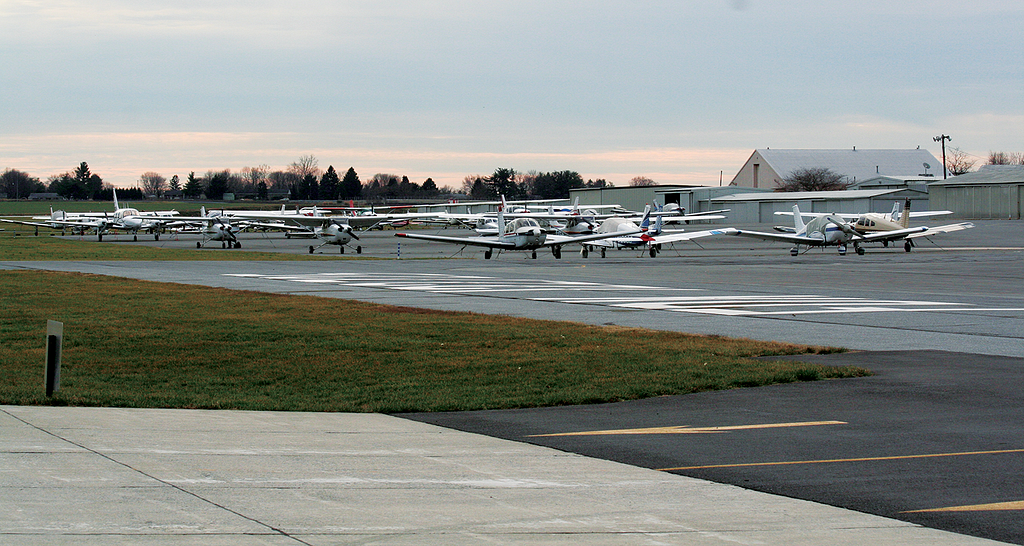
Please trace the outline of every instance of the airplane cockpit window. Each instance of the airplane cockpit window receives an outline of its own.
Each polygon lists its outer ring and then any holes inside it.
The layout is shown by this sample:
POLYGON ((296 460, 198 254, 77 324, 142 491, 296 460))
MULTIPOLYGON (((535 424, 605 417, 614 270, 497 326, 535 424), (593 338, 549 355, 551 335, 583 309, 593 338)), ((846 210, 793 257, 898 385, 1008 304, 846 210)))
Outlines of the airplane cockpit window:
POLYGON ((527 227, 540 227, 539 223, 535 219, 529 218, 518 218, 507 224, 505 232, 512 233, 517 231, 522 228, 527 227))

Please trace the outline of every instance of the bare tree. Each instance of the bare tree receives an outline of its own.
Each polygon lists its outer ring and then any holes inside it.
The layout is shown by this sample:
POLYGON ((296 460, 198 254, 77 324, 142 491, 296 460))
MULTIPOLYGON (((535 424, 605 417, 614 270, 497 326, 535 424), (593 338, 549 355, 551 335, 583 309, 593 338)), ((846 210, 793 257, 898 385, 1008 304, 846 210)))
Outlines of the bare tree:
POLYGON ((795 170, 777 184, 775 191, 782 192, 811 191, 835 191, 848 189, 849 183, 845 181, 845 176, 825 167, 817 167, 815 168, 800 168, 795 170))
POLYGON ((0 177, 0 194, 5 193, 11 198, 16 199, 27 197, 30 193, 38 191, 44 191, 43 186, 38 178, 34 178, 26 173, 12 169, 7 169, 0 177))
POLYGON ((291 163, 287 171, 294 174, 303 180, 306 176, 311 175, 314 177, 319 178, 321 174, 316 157, 312 155, 305 155, 300 157, 298 161, 291 163))
POLYGON ((950 174, 957 176, 970 172, 976 164, 976 160, 971 158, 968 154, 956 147, 947 149, 946 156, 946 167, 950 174))
POLYGON ((165 187, 166 179, 157 173, 151 171, 143 173, 140 177, 139 182, 145 195, 153 195, 158 197, 162 194, 165 187))
POLYGON ((986 164, 993 165, 1024 165, 1024 153, 1008 153, 1000 151, 998 152, 990 152, 990 154, 986 164))
POLYGON ((655 186, 658 184, 653 180, 643 176, 639 176, 632 178, 629 182, 629 187, 640 187, 655 186))
POLYGON ((264 164, 257 167, 244 167, 241 171, 241 177, 244 181, 245 186, 247 191, 254 191, 258 188, 260 183, 268 184, 268 179, 270 172, 270 167, 264 164))
POLYGON ((462 185, 462 193, 466 195, 472 194, 473 188, 479 181, 481 184, 485 176, 477 174, 475 175, 468 175, 464 177, 462 185))

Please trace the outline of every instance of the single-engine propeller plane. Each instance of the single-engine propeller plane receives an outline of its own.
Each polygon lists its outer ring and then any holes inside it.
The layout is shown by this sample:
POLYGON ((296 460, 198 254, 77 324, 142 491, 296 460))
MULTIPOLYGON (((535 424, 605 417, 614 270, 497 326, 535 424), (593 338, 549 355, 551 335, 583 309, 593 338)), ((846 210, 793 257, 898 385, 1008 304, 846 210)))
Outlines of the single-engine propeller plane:
POLYGON ((484 254, 485 259, 491 259, 494 250, 523 251, 532 251, 531 257, 535 259, 537 255, 537 249, 547 247, 551 248, 554 258, 560 259, 562 246, 569 244, 574 244, 603 239, 615 236, 633 235, 642 232, 638 227, 637 230, 612 233, 599 233, 576 236, 566 236, 546 233, 537 220, 529 217, 520 217, 506 223, 504 212, 504 200, 498 211, 498 236, 458 237, 412 233, 396 233, 396 237, 402 237, 469 246, 479 246, 487 248, 484 254))

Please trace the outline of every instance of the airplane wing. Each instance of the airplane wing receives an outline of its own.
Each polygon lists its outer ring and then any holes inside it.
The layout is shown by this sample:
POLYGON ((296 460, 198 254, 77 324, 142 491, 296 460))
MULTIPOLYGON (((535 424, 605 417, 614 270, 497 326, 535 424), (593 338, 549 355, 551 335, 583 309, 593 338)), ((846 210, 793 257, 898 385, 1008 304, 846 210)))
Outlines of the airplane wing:
POLYGON ((914 218, 927 217, 953 214, 953 211, 945 210, 940 211, 912 211, 909 213, 909 217, 914 218))
POLYGON ((546 237, 543 247, 568 244, 580 243, 590 241, 597 241, 610 238, 636 235, 643 232, 641 229, 609 233, 599 233, 577 236, 549 235, 546 237))
POLYGON ((711 236, 729 234, 730 228, 718 229, 690 232, 669 233, 656 236, 641 237, 646 241, 652 244, 668 244, 676 242, 684 241, 711 236))
POLYGON ((486 237, 455 237, 438 235, 406 233, 400 232, 395 234, 396 237, 401 237, 447 243, 452 244, 478 246, 491 248, 508 249, 516 249, 514 243, 500 241, 494 238, 486 237))
POLYGON ((929 237, 933 235, 958 231, 975 227, 973 223, 969 222, 961 222, 963 223, 952 224, 935 227, 929 227, 926 231, 908 235, 907 238, 911 239, 921 237, 929 237))
MULTIPOLYGON (((825 213, 805 212, 801 212, 799 216, 806 218, 815 218, 829 216, 839 217, 845 220, 851 221, 855 221, 860 218, 863 214, 853 213, 825 213)), ((795 214, 790 211, 777 211, 773 214, 780 216, 787 216, 791 217, 795 214)))
POLYGON ((790 243, 808 245, 820 245, 825 241, 822 239, 803 236, 787 233, 772 233, 738 229, 730 228, 723 230, 725 235, 731 235, 758 238, 764 240, 789 242, 790 243))
POLYGON ((54 228, 55 226, 52 221, 47 223, 27 221, 4 219, 0 219, 0 222, 3 222, 16 224, 34 226, 39 227, 54 228))
POLYGON ((873 242, 897 240, 907 238, 915 234, 923 234, 930 229, 924 226, 901 229, 898 230, 884 231, 862 235, 855 241, 862 242, 873 242))

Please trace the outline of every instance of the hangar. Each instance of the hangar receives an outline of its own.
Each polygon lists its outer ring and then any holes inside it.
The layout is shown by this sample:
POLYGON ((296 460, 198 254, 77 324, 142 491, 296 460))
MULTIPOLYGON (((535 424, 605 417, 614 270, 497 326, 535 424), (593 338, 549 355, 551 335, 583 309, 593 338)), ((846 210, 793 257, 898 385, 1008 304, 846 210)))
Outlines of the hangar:
POLYGON ((618 204, 630 210, 642 210, 645 205, 653 202, 678 204, 690 213, 729 209, 724 215, 728 218, 715 223, 753 224, 777 222, 775 211, 790 212, 794 204, 809 212, 840 212, 851 213, 874 212, 885 213, 891 211, 894 202, 911 198, 914 210, 929 210, 929 195, 923 188, 905 187, 885 187, 857 190, 810 192, 781 192, 732 186, 650 186, 644 187, 577 189, 571 191, 570 200, 579 196, 581 209, 587 205, 618 204))
POLYGON ((791 212, 794 205, 799 206, 802 212, 832 213, 859 213, 870 212, 887 213, 892 210, 894 202, 901 202, 911 198, 913 210, 929 210, 929 196, 927 192, 906 188, 882 188, 884 189, 802 192, 740 193, 720 196, 711 200, 710 205, 715 209, 731 209, 726 215, 728 222, 744 224, 779 222, 774 212, 791 212))
POLYGON ((984 219, 1022 219, 1022 198, 1024 198, 1024 165, 984 165, 978 171, 930 183, 928 187, 934 206, 953 211, 958 218, 984 219))
POLYGON ((731 182, 730 186, 764 189, 773 189, 796 169, 825 167, 845 176, 848 182, 853 183, 881 176, 895 176, 942 177, 942 163, 927 150, 875 149, 858 150, 855 146, 852 150, 820 149, 756 149, 731 182))

